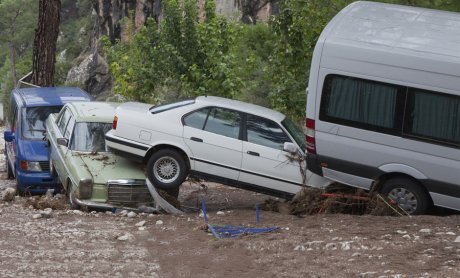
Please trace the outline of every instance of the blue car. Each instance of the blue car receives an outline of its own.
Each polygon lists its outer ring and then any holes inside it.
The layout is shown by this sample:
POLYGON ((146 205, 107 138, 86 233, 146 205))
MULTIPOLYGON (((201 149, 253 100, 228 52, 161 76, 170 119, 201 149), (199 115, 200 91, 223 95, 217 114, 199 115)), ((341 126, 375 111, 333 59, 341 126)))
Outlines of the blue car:
POLYGON ((51 174, 49 159, 49 147, 45 137, 45 123, 46 119, 50 113, 58 113, 64 104, 68 102, 81 101, 91 101, 92 97, 84 91, 78 88, 70 87, 50 87, 46 88, 28 88, 14 89, 11 93, 8 113, 6 119, 6 125, 4 133, 5 145, 6 167, 8 178, 16 178, 18 193, 38 194, 42 194, 46 193, 48 189, 54 189, 55 193, 60 192, 61 187, 56 177, 51 174))

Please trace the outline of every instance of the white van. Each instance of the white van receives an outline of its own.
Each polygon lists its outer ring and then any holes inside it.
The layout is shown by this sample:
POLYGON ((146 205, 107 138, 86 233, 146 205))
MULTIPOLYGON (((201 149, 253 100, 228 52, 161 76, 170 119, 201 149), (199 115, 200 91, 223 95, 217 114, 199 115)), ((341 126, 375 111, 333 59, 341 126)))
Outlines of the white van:
POLYGON ((310 171, 339 182, 368 190, 377 190, 386 194, 411 214, 423 214, 433 204, 438 206, 460 210, 460 14, 412 7, 370 2, 355 2, 345 8, 331 20, 322 33, 315 47, 309 79, 309 90, 307 94, 307 162, 310 171))

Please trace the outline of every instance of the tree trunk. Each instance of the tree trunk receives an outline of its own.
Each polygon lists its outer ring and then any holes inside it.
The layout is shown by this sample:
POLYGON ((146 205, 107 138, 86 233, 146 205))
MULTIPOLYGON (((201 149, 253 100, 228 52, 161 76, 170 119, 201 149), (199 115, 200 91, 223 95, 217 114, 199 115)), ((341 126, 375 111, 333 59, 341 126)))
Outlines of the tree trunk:
POLYGON ((54 86, 54 71, 55 59, 56 45, 59 32, 61 1, 59 0, 39 0, 39 10, 38 25, 35 34, 33 54, 33 59, 31 83, 38 86, 45 87, 54 86))
POLYGON ((16 51, 13 43, 11 41, 9 44, 10 52, 11 68, 11 72, 13 84, 13 86, 16 86, 17 82, 17 78, 16 63, 16 51))

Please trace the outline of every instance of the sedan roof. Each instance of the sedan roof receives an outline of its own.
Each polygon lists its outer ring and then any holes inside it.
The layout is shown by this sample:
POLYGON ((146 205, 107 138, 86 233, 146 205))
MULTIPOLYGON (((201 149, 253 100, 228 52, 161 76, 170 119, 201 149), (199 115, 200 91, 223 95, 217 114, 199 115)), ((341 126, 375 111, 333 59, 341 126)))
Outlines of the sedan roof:
POLYGON ((112 123, 115 113, 115 109, 121 104, 110 102, 100 102, 95 101, 91 102, 76 102, 70 103, 66 105, 71 109, 77 122, 101 122, 112 123))
POLYGON ((260 116, 274 120, 280 122, 285 119, 285 115, 281 113, 271 109, 257 105, 235 100, 220 97, 210 96, 200 96, 196 98, 196 103, 201 103, 205 106, 209 105, 210 106, 217 106, 221 107, 235 110, 260 116))

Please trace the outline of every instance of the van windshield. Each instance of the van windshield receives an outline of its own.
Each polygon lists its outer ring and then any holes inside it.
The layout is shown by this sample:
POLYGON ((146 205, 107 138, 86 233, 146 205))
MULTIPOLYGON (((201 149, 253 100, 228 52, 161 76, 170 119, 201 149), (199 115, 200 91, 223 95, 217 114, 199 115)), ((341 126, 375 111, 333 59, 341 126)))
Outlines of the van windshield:
POLYGON ((44 133, 46 130, 45 126, 45 122, 50 113, 57 113, 61 110, 62 106, 40 106, 38 107, 30 107, 22 109, 22 136, 27 139, 43 139, 44 133))

